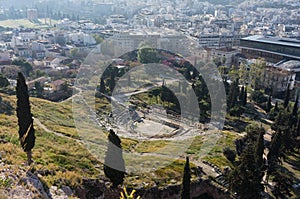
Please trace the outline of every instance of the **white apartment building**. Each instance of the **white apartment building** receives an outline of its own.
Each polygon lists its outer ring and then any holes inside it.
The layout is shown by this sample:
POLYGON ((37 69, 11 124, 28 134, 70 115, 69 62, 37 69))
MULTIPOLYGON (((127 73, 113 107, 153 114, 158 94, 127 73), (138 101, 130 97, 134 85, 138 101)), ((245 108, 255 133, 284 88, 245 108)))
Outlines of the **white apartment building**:
POLYGON ((113 36, 109 38, 109 39, 114 56, 119 56, 125 53, 130 52, 142 46, 140 45, 146 45, 155 48, 159 49, 168 50, 175 53, 186 54, 187 40, 185 36, 177 32, 167 29, 163 30, 155 29, 141 30, 143 29, 134 29, 136 30, 117 31, 113 32, 113 36))
POLYGON ((68 37, 69 41, 70 41, 75 44, 79 44, 87 46, 96 44, 96 42, 94 38, 90 35, 82 32, 77 32, 79 33, 72 33, 68 35, 69 39, 68 37))
POLYGON ((25 31, 27 32, 21 32, 19 33, 19 37, 21 37, 21 39, 25 40, 27 40, 31 41, 29 40, 34 40, 38 38, 38 36, 37 32, 33 31, 27 31, 29 32, 25 31))

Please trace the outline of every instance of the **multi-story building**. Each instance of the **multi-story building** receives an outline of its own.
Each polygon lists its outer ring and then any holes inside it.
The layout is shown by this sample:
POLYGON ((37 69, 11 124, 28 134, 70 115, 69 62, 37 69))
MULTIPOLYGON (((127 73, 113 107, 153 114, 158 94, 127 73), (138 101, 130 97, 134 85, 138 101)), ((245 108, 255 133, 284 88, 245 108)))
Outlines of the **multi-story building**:
POLYGON ((75 44, 79 45, 83 45, 87 46, 96 44, 96 42, 94 38, 90 35, 82 32, 75 32, 77 33, 72 33, 68 35, 68 37, 69 41, 75 44))
POLYGON ((27 9, 27 19, 32 20, 34 21, 38 19, 38 10, 36 9, 27 9))
POLYGON ((273 94, 278 92, 279 93, 285 92, 288 87, 288 84, 290 89, 295 89, 296 93, 295 94, 300 96, 300 61, 295 60, 291 60, 289 61, 283 61, 271 66, 266 69, 266 71, 264 79, 265 86, 266 88, 270 88, 273 92, 273 94))
POLYGON ((235 64, 236 61, 235 56, 239 54, 240 52, 240 51, 236 49, 232 49, 222 48, 220 49, 215 49, 211 50, 211 56, 214 58, 219 59, 222 64, 222 65, 226 65, 226 66, 230 67, 235 64))
POLYGON ((47 47, 49 47, 49 41, 45 40, 36 40, 38 41, 33 41, 31 44, 31 46, 33 58, 41 59, 45 57, 45 52, 46 54, 47 47))
POLYGON ((234 46, 239 46, 240 44, 240 39, 246 35, 242 35, 236 34, 238 35, 233 34, 229 34, 225 35, 214 33, 216 34, 209 34, 199 35, 198 37, 200 46, 204 47, 205 48, 223 48, 225 47, 230 48, 234 46))
POLYGON ((111 42, 112 50, 114 55, 121 55, 125 53, 130 52, 137 49, 142 45, 146 45, 154 48, 167 50, 171 51, 175 53, 179 53, 184 55, 187 49, 186 48, 187 44, 186 37, 177 32, 168 29, 164 30, 158 30, 137 30, 117 31, 113 32, 113 36, 110 37, 109 40, 111 42))
POLYGON ((282 60, 289 60, 293 59, 300 60, 300 40, 275 37, 265 36, 259 35, 255 35, 253 36, 252 36, 241 39, 240 46, 242 53, 243 54, 247 56, 249 58, 257 58, 261 57, 266 59, 266 61, 276 63, 282 60))

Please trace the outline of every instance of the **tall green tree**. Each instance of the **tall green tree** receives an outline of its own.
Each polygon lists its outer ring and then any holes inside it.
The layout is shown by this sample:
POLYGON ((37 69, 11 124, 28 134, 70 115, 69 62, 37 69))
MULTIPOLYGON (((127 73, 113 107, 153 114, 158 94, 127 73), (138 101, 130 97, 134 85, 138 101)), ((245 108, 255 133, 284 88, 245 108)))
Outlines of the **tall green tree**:
POLYGON ((158 58, 158 54, 156 49, 152 48, 149 46, 146 45, 142 47, 138 50, 138 60, 139 62, 144 64, 151 63, 158 63, 159 59, 158 58))
POLYGON ((229 147, 225 147, 223 150, 223 154, 229 161, 233 163, 235 160, 236 156, 236 152, 229 147))
POLYGON ((253 64, 251 64, 250 69, 250 73, 251 85, 254 90, 258 90, 263 88, 265 74, 266 68, 266 61, 263 59, 259 59, 255 61, 257 62, 253 64))
POLYGON ((240 91, 239 94, 239 103, 242 104, 243 104, 243 101, 245 92, 245 88, 246 87, 242 86, 240 91))
POLYGON ((295 136, 300 136, 300 118, 299 116, 295 130, 295 136))
POLYGON ((36 95, 38 98, 42 98, 43 96, 44 88, 41 83, 42 82, 36 81, 35 83, 35 87, 36 95))
POLYGON ((29 76, 30 72, 32 72, 32 68, 33 69, 31 64, 28 62, 24 60, 14 60, 12 63, 12 65, 20 66, 22 70, 23 73, 27 76, 29 76))
POLYGON ((269 113, 272 108, 272 103, 271 102, 272 98, 270 94, 269 96, 266 108, 266 112, 269 113))
POLYGON ((100 84, 100 91, 101 93, 105 93, 106 92, 104 79, 102 78, 101 77, 100 84))
POLYGON ((244 91, 243 100, 243 106, 246 106, 247 104, 247 86, 246 86, 244 91))
POLYGON ((227 81, 228 79, 228 74, 229 70, 228 66, 219 66, 218 69, 219 73, 220 73, 223 80, 223 81, 227 81))
POLYGON ((236 66, 232 66, 229 71, 228 76, 231 78, 229 79, 236 81, 234 80, 239 79, 239 70, 236 66))
POLYGON ((244 85, 246 85, 249 81, 249 73, 247 65, 245 63, 241 63, 239 69, 239 76, 240 82, 244 85))
POLYGON ((109 84, 110 92, 112 93, 114 88, 116 84, 115 76, 115 72, 113 70, 110 75, 110 79, 109 84))
POLYGON ((276 131, 271 140, 270 146, 269 148, 269 152, 267 156, 268 161, 269 165, 268 172, 269 174, 273 172, 274 170, 274 165, 276 165, 279 160, 280 162, 279 158, 281 157, 282 153, 282 134, 280 129, 277 131, 276 131))
POLYGON ((120 138, 117 136, 113 130, 110 130, 108 137, 108 145, 105 158, 104 167, 104 172, 107 178, 109 178, 114 188, 118 186, 123 184, 124 178, 126 173, 125 172, 125 163, 123 158, 121 142, 120 138), (112 168, 112 165, 114 165, 114 168, 112 168))
POLYGON ((288 85, 285 96, 284 104, 284 108, 287 108, 289 104, 290 94, 290 84, 288 84, 288 85))
POLYGON ((0 74, 0 87, 6 87, 10 85, 10 84, 7 78, 2 75, 4 74, 0 74))
POLYGON ((256 161, 259 167, 262 168, 263 166, 263 162, 264 146, 264 136, 265 132, 264 128, 259 128, 259 133, 256 143, 255 149, 256 161))
POLYGON ((228 106, 229 110, 235 106, 236 104, 237 106, 237 101, 239 94, 238 80, 236 80, 230 85, 230 89, 228 97, 228 106))
POLYGON ((248 144, 248 145, 241 155, 240 158, 240 164, 233 169, 229 175, 229 184, 230 188, 232 191, 237 193, 240 198, 261 198, 261 194, 260 194, 263 189, 261 182, 262 179, 261 170, 257 164, 255 156, 255 150, 252 144, 248 144))
POLYGON ((186 162, 184 168, 183 180, 182 185, 181 195, 181 199, 190 199, 190 188, 191 178, 191 174, 189 162, 189 157, 186 157, 186 162))
POLYGON ((284 172, 279 166, 276 166, 274 170, 273 175, 274 177, 272 181, 275 183, 273 191, 272 191, 275 197, 278 198, 290 198, 292 195, 291 191, 292 193, 293 186, 292 188, 293 182, 292 178, 288 172, 284 172))
POLYGON ((297 117, 298 109, 298 107, 299 95, 297 95, 295 103, 293 108, 292 115, 295 117, 297 117))
POLYGON ((263 90, 254 90, 251 94, 251 99, 256 102, 256 103, 261 104, 268 101, 268 99, 264 94, 263 90))
POLYGON ((27 154, 28 164, 30 165, 32 162, 32 151, 31 151, 35 144, 35 133, 33 124, 33 120, 30 108, 30 105, 28 92, 28 88, 26 84, 25 79, 22 73, 18 73, 17 85, 16 89, 17 101, 17 109, 16 109, 18 121, 19 131, 18 130, 19 135, 19 139, 22 147, 23 149, 27 154))

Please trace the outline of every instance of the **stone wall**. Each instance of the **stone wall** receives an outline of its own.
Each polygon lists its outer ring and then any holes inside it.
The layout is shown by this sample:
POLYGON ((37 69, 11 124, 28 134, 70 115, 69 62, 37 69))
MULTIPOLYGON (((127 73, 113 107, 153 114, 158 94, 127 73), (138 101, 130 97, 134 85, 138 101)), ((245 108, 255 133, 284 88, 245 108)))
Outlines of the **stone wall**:
MULTIPOLYGON (((205 193, 212 197, 216 199, 227 199, 231 198, 230 193, 223 189, 217 187, 217 186, 213 185, 211 181, 209 180, 197 180, 199 181, 192 182, 191 185, 191 197, 197 197, 205 193)), ((179 199, 180 197, 181 185, 172 185, 167 187, 159 189, 156 187, 144 190, 137 190, 137 194, 141 196, 144 199, 179 199)))
MULTIPOLYGON (((76 189, 76 195, 83 199, 101 198, 110 199, 117 199, 121 196, 119 194, 122 190, 121 188, 111 189, 106 186, 104 181, 94 180, 90 180, 86 179, 88 180, 84 180, 82 186, 76 189)), ((230 199, 232 198, 229 192, 213 184, 212 180, 199 180, 191 183, 191 198, 200 196, 205 193, 210 196, 216 199, 230 199)), ((172 185, 162 188, 154 187, 146 189, 138 189, 135 195, 139 195, 144 199, 179 199, 180 197, 181 185, 172 185)), ((129 188, 127 192, 132 192, 129 188)))

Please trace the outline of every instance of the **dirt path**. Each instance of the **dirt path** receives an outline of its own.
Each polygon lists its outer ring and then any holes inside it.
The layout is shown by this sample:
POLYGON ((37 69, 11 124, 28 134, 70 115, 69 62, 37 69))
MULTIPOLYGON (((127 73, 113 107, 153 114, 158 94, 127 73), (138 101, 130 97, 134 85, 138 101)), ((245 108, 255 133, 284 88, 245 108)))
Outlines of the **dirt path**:
POLYGON ((73 140, 79 143, 82 143, 82 141, 78 139, 74 138, 73 138, 62 133, 60 133, 53 131, 49 129, 43 124, 41 122, 38 118, 34 118, 34 120, 35 124, 36 124, 45 131, 49 133, 51 133, 57 136, 62 137, 73 140))

